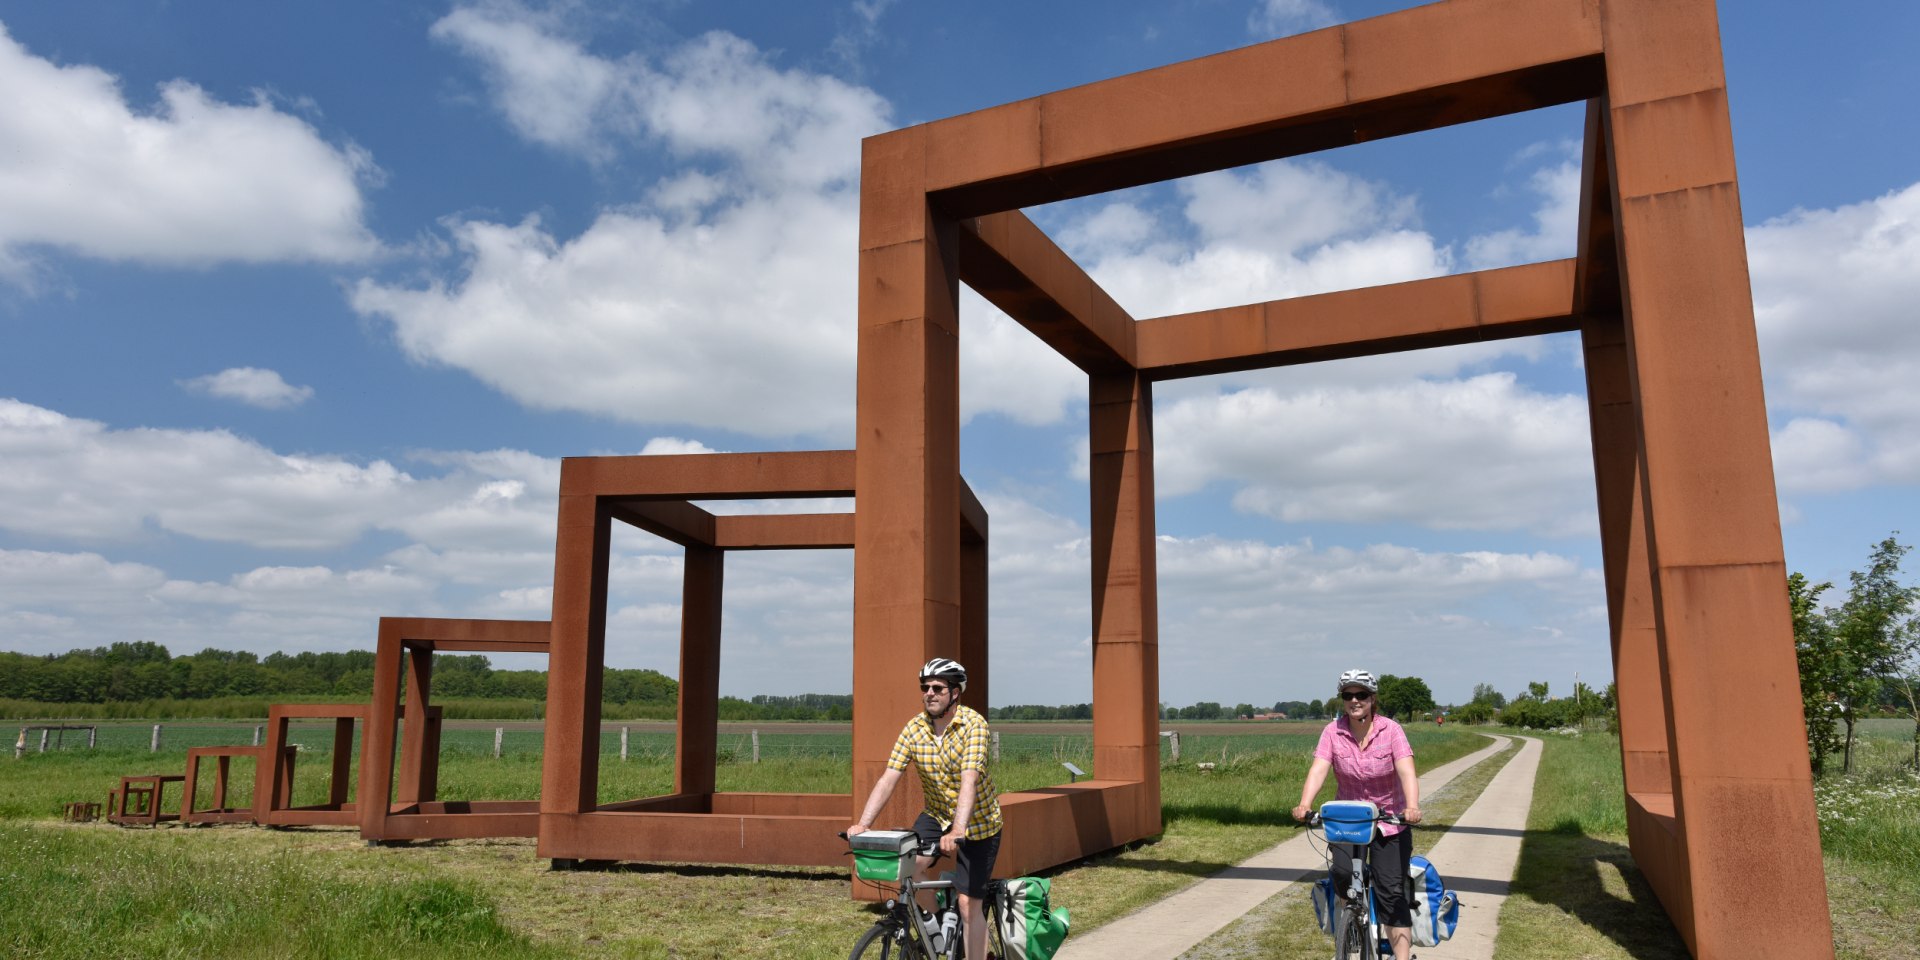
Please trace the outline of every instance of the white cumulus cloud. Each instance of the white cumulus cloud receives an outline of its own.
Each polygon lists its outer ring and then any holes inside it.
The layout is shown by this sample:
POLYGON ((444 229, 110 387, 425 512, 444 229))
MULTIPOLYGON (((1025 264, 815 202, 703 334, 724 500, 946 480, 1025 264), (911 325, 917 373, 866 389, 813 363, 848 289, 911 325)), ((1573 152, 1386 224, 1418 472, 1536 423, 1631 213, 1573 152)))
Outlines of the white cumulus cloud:
POLYGON ((377 253, 380 245, 365 226, 362 187, 380 176, 369 154, 355 146, 329 144, 309 123, 277 109, 264 94, 247 103, 225 103, 184 78, 161 84, 158 102, 148 109, 132 104, 114 76, 92 65, 62 65, 32 54, 0 28, 0 88, 7 91, 8 107, 0 116, 0 233, 0 274, 21 283, 30 278, 35 249, 50 248, 102 259, 185 266, 224 262, 351 262, 377 253))
POLYGON ((1777 421, 1791 418, 1774 440, 1781 484, 1787 492, 1854 489, 1874 484, 1920 484, 1920 313, 1920 182, 1876 198, 1831 209, 1799 210, 1747 229, 1748 253, 1769 403, 1777 421))
POLYGON ((315 391, 312 387, 291 385, 275 370, 248 367, 238 367, 181 381, 180 385, 191 391, 238 402, 265 409, 281 409, 300 405, 313 396, 315 391))
POLYGON ((1247 28, 1249 33, 1262 39, 1295 34, 1331 25, 1340 21, 1341 17, 1331 5, 1320 0, 1261 0, 1249 14, 1247 28))

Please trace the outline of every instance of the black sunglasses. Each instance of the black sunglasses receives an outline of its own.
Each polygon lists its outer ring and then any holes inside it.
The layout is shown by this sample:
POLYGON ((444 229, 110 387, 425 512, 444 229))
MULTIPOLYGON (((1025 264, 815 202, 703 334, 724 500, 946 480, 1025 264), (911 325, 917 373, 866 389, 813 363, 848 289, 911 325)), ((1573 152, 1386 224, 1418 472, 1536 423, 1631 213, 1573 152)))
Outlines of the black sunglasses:
POLYGON ((1363 700, 1371 698, 1374 695, 1368 691, 1341 691, 1339 695, 1342 700, 1349 701, 1363 700))
POLYGON ((951 688, 945 685, 933 683, 921 683, 920 688, 923 692, 942 693, 946 692, 951 688))

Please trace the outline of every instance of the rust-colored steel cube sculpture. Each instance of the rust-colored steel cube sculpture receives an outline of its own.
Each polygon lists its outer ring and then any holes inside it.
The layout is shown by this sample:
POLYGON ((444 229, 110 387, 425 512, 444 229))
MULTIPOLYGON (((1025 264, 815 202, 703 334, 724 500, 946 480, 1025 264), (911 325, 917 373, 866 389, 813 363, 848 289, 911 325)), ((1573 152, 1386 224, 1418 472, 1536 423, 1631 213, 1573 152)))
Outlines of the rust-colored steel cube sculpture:
MULTIPOLYGON (((811 452, 568 458, 562 466, 542 795, 538 853, 562 866, 585 860, 636 860, 808 865, 845 865, 845 844, 835 834, 858 815, 848 794, 723 793, 715 791, 723 556, 732 550, 849 549, 855 542, 858 513, 716 516, 697 506, 695 500, 834 498, 856 496, 854 451, 811 452), (674 793, 602 805, 598 802, 599 724, 611 524, 617 519, 685 547, 674 793)), ((969 688, 984 697, 988 674, 985 640, 986 514, 956 475, 949 525, 966 548, 955 552, 970 588, 965 644, 955 639, 979 678, 969 688)), ((874 723, 874 713, 856 707, 855 730, 874 723)), ((911 711, 883 718, 896 731, 911 711)), ((910 688, 911 667, 896 683, 910 688)), ((863 668, 856 650, 855 677, 863 668)))
POLYGON ((188 748, 179 820, 184 824, 251 823, 255 821, 255 806, 250 803, 244 807, 229 806, 227 799, 231 759, 237 757, 255 760, 258 769, 262 748, 253 746, 213 746, 188 748), (197 806, 200 763, 211 758, 216 766, 210 806, 203 809, 197 806))
POLYGON ((110 794, 108 820, 114 824, 155 826, 180 819, 179 812, 169 813, 163 811, 166 784, 183 782, 184 777, 180 775, 151 774, 145 775, 122 776, 118 790, 110 794))
POLYGON ((254 798, 254 821, 264 826, 358 826, 359 816, 355 803, 347 798, 353 769, 352 754, 356 721, 365 720, 370 706, 366 704, 275 704, 269 706, 266 740, 257 759, 254 798), (288 742, 289 721, 296 719, 328 719, 334 722, 328 801, 320 804, 297 807, 292 805, 295 760, 299 750, 288 742))
POLYGON ((402 617, 382 617, 379 624, 373 694, 363 738, 358 799, 362 837, 370 842, 489 837, 532 837, 538 834, 539 804, 538 800, 441 801, 436 797, 441 725, 440 708, 431 704, 432 655, 437 652, 548 653, 550 622, 402 617), (404 709, 399 702, 403 671, 406 679, 404 709), (396 790, 395 775, 396 753, 400 768, 396 790))
POLYGON ((1112 784, 1096 804, 1030 820, 1013 805, 1001 857, 1034 864, 1158 829, 1151 385, 1158 380, 1560 331, 1582 332, 1633 856, 1698 957, 1832 957, 1832 943, 1797 678, 1715 5, 1709 0, 1450 0, 1117 78, 872 137, 864 143, 859 267, 858 516, 855 583, 855 793, 879 777, 897 721, 915 709, 905 677, 922 658, 961 650, 962 577, 954 515, 959 459, 957 284, 966 282, 1088 373, 1091 410, 1095 776, 1112 784), (1022 215, 1019 208, 1582 100, 1589 107, 1577 258, 1136 321, 1022 215))

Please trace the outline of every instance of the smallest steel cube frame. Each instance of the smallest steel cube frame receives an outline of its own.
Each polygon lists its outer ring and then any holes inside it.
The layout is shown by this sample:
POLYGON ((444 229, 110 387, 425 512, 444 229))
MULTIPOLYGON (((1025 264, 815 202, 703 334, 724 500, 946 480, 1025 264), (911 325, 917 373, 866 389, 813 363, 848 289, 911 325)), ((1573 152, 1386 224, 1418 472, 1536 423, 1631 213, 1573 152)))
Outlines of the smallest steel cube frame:
POLYGON ((442 729, 440 708, 431 704, 432 655, 436 652, 548 653, 551 622, 405 617, 382 617, 379 624, 373 694, 363 741, 358 801, 362 838, 372 844, 407 840, 537 836, 539 820, 539 801, 438 801, 437 774, 442 729), (405 706, 399 703, 402 672, 406 678, 405 706), (395 787, 396 754, 399 762, 398 791, 395 787))
POLYGON ((264 826, 359 826, 359 813, 354 803, 348 799, 348 786, 353 771, 352 756, 355 722, 365 720, 369 704, 334 704, 276 704, 269 707, 266 742, 257 761, 254 800, 255 821, 264 826), (335 721, 329 798, 326 803, 301 807, 291 806, 296 749, 287 743, 290 719, 331 719, 335 721))
POLYGON ((151 774, 122 776, 118 790, 110 794, 108 821, 123 826, 138 825, 157 826, 161 823, 180 820, 180 813, 163 813, 165 788, 168 783, 180 783, 185 779, 182 775, 151 774), (128 808, 137 797, 137 811, 129 813, 128 808))
POLYGON ((262 748, 255 746, 211 746, 188 748, 179 819, 185 825, 202 825, 221 823, 254 823, 257 815, 252 803, 245 807, 228 806, 227 798, 231 760, 236 757, 255 759, 257 770, 262 748), (204 759, 215 760, 215 777, 210 806, 203 809, 196 805, 200 762, 204 759))

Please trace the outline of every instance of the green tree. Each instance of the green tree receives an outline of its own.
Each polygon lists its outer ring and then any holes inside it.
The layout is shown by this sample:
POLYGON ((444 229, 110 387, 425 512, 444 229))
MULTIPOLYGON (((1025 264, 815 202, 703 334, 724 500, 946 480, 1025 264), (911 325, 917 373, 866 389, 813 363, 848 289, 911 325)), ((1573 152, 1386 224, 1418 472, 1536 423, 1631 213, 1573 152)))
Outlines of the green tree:
POLYGON ((1910 625, 1908 619, 1920 597, 1920 587, 1901 586, 1898 579, 1901 560, 1909 550, 1891 535, 1874 547, 1866 571, 1851 571, 1848 598, 1832 616, 1833 633, 1842 661, 1833 689, 1846 729, 1843 770, 1851 773, 1855 728, 1862 712, 1876 702, 1883 685, 1897 675, 1910 625))
POLYGON ((1834 722, 1837 707, 1834 689, 1841 664, 1830 623, 1818 604, 1819 595, 1832 586, 1829 581, 1811 585, 1804 575, 1796 572, 1788 577, 1788 589, 1811 766, 1816 775, 1823 774, 1827 760, 1841 746, 1834 722))
POLYGON ((1382 711, 1394 719, 1410 718, 1419 712, 1434 710, 1435 704, 1430 689, 1420 677, 1400 677, 1386 673, 1380 677, 1380 687, 1375 696, 1382 711))
POLYGON ((1255 707, 1249 703, 1241 703, 1236 705, 1233 715, 1237 718, 1250 718, 1257 712, 1255 707))
POLYGON ((1528 682, 1528 696, 1535 700, 1542 701, 1546 701, 1549 697, 1549 686, 1548 682, 1528 682))
POLYGON ((1481 683, 1475 685, 1470 703, 1486 705, 1492 711, 1498 711, 1506 706, 1507 700, 1492 684, 1481 683))

